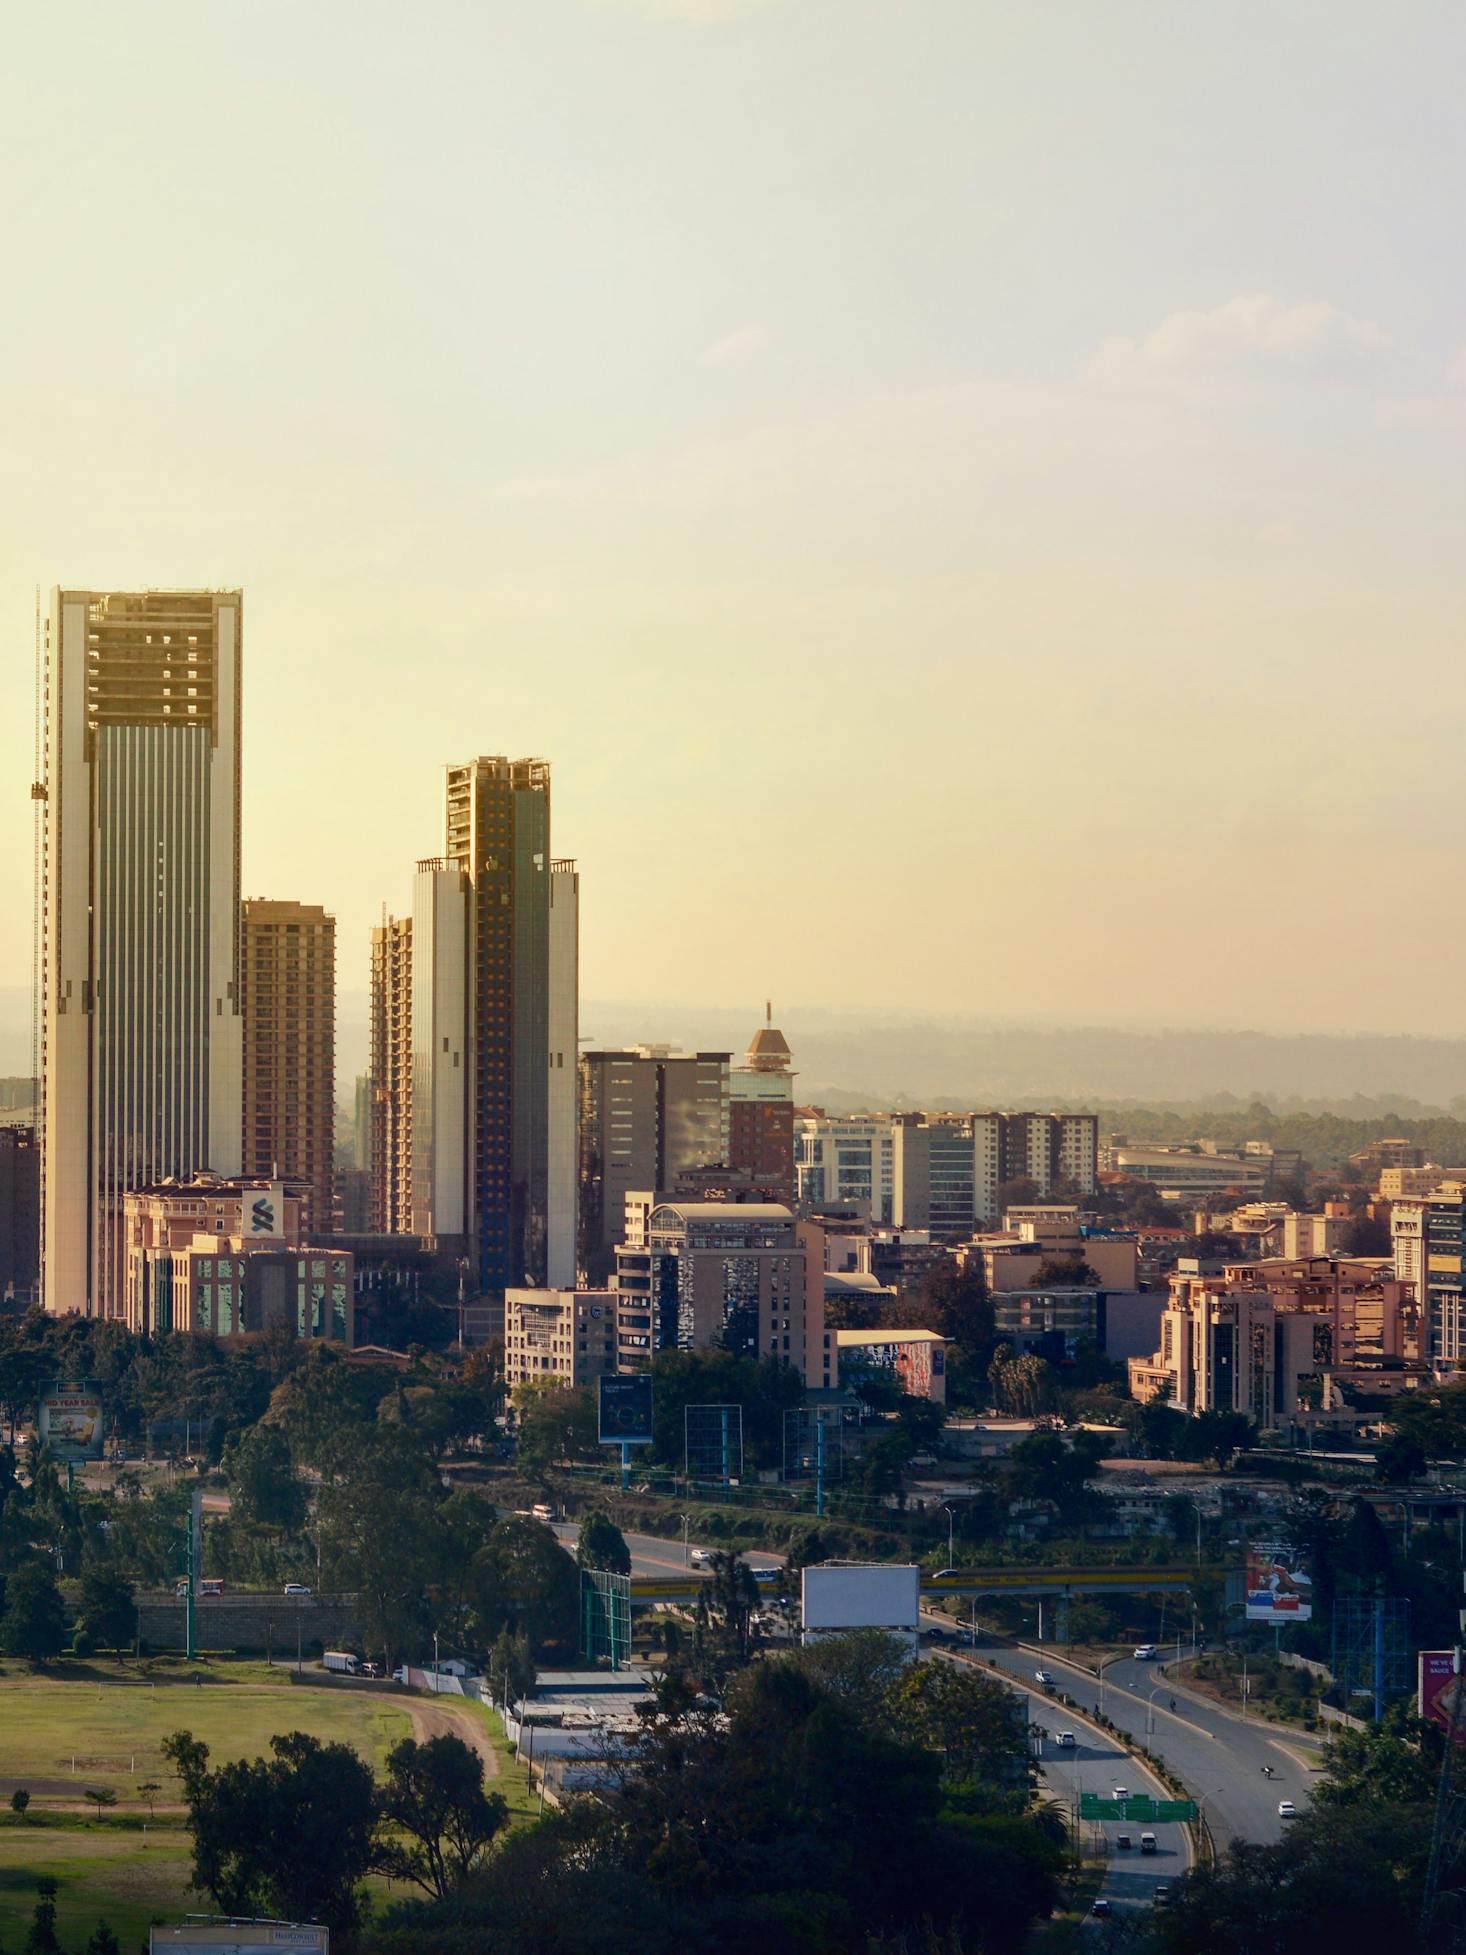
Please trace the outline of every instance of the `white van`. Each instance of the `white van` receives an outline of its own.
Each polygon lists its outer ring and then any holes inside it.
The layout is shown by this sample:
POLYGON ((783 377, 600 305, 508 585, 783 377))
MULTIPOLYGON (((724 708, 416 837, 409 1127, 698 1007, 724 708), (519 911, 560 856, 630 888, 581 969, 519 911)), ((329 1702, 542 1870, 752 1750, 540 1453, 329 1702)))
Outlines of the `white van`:
POLYGON ((550 1504, 543 1502, 533 1504, 531 1511, 531 1517, 536 1520, 548 1524, 553 1523, 556 1517, 554 1508, 550 1504))
POLYGON ((327 1671, 349 1675, 357 1675, 361 1667, 359 1660, 355 1655, 349 1652, 326 1650, 322 1657, 322 1667, 327 1671))

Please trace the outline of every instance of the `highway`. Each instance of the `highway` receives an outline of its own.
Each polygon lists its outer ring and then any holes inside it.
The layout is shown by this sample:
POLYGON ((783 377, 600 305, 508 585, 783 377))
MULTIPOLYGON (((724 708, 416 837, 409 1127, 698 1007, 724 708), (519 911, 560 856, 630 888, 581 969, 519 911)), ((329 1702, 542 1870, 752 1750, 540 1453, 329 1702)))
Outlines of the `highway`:
POLYGON ((1057 1686, 1085 1710, 1103 1709, 1116 1725, 1161 1757, 1198 1802, 1220 1851, 1234 1837, 1265 1844, 1279 1840, 1288 1822, 1278 1816, 1278 1801, 1291 1798, 1301 1811, 1308 1801, 1319 1749, 1305 1737, 1230 1712, 1172 1684, 1160 1674, 1160 1662, 1123 1658, 1107 1662, 1102 1683, 1089 1671, 1066 1660, 1058 1646, 1045 1645, 1042 1655, 991 1640, 979 1630, 975 1654, 1035 1690, 1035 1721, 1053 1730, 1063 1729, 1064 1710, 1055 1702, 1044 1703, 1033 1673, 1042 1666, 1054 1676, 1057 1686), (1270 1780, 1263 1776, 1262 1766, 1271 1765, 1276 1775, 1270 1780), (1147 1738, 1148 1720, 1155 1726, 1147 1738))
MULTIPOLYGON (((624 1537, 632 1557, 632 1575, 653 1577, 685 1574, 689 1568, 681 1540, 625 1532, 624 1537)), ((759 1550, 743 1548, 738 1550, 741 1558, 753 1567, 782 1567, 782 1556, 759 1550)), ((574 1523, 554 1524, 554 1533, 572 1551, 578 1539, 578 1528, 574 1523)), ((693 1568, 694 1577, 703 1571, 693 1568)))

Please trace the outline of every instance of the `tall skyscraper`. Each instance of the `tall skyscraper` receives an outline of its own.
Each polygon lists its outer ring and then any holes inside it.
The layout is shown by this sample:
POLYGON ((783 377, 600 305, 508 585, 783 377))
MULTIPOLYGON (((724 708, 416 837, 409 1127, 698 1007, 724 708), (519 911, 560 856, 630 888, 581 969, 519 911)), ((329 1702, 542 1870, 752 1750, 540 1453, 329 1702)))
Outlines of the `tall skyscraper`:
POLYGON ((545 1282, 548 1235, 550 769, 547 761, 484 756, 448 769, 445 863, 462 871, 468 883, 469 1031, 472 1065, 469 1174, 471 1226, 477 1242, 480 1289, 499 1292, 513 1285, 545 1282))
POLYGON ((309 1187, 304 1224, 308 1239, 332 1230, 335 1102, 335 919, 318 906, 250 898, 241 907, 241 999, 244 1037, 242 1170, 245 1175, 305 1182, 309 1187))
POLYGON ((412 1021, 411 1012, 413 918, 385 919, 372 933, 370 1010, 371 1174, 370 1226, 373 1232, 385 1234, 411 1233, 412 1021))
POLYGON ((408 1226, 412 1233, 444 1242, 461 1240, 468 1232, 468 1150, 471 1074, 468 1035, 468 907, 465 875, 437 858, 419 861, 414 886, 412 936, 410 1047, 411 1052, 410 1203, 408 1226))
POLYGON ((242 1075, 239 958, 241 592, 195 591, 98 592, 54 590, 45 636, 45 831, 43 903, 43 1297, 48 1311, 117 1315, 123 1300, 122 1197, 128 1189, 205 1168, 230 1176, 240 1169, 242 1075))
POLYGON ((579 1160, 578 995, 579 877, 574 860, 562 859, 551 862, 549 929, 548 1163, 547 1283, 552 1288, 574 1288, 577 1273, 579 1160))

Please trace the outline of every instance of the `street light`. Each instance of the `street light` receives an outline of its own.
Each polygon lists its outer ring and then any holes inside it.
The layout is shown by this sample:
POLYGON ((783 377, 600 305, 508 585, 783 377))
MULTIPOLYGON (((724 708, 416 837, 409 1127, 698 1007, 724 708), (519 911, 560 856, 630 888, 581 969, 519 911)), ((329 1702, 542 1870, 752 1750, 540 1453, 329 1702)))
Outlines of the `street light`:
POLYGON ((1167 1686, 1163 1684, 1156 1684, 1149 1693, 1147 1703, 1147 1713, 1146 1736, 1154 1735, 1155 1725, 1154 1696, 1167 1686))
POLYGON ((690 1550, 689 1535, 690 1517, 685 1513, 680 1516, 682 1525, 684 1552, 684 1566, 690 1566, 690 1550))
POLYGON ((947 1560, 949 1567, 955 1564, 954 1534, 955 1508, 950 1504, 944 1503, 944 1511, 948 1514, 949 1526, 949 1551, 947 1560))
POLYGON ((1110 1656, 1102 1659, 1098 1667, 1099 1693, 1099 1713, 1104 1714, 1105 1672, 1107 1667, 1115 1661, 1119 1660, 1123 1652, 1116 1652, 1110 1656))

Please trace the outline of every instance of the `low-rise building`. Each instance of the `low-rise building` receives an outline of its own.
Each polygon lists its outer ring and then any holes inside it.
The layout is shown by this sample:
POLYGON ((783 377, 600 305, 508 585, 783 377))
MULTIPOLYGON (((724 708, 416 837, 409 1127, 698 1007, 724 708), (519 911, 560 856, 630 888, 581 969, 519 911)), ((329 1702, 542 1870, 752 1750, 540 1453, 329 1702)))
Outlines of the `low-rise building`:
POLYGON ((504 1373, 506 1387, 511 1390, 520 1384, 557 1381, 576 1387, 588 1386, 616 1370, 616 1293, 610 1289, 584 1290, 517 1288, 505 1292, 504 1373))
POLYGON ((847 1386, 858 1386, 862 1373, 893 1379, 907 1395, 924 1397, 945 1404, 946 1340, 934 1332, 906 1327, 872 1330, 839 1330, 835 1332, 842 1379, 847 1386))

